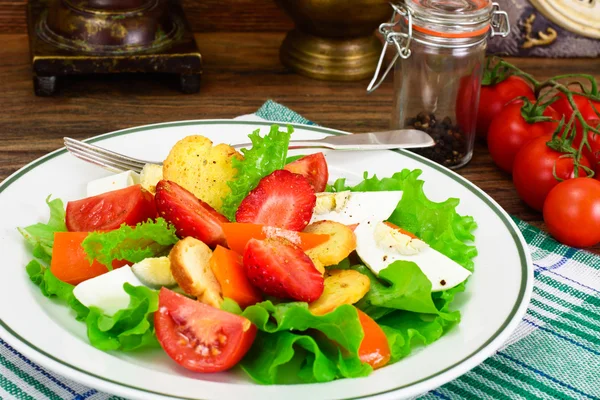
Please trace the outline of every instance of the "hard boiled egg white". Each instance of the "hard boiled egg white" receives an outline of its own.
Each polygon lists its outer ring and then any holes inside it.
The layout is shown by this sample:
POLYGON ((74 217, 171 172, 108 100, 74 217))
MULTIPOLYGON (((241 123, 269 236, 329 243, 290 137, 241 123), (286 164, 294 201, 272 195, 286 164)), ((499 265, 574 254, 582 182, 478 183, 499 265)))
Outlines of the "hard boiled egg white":
POLYGON ((402 197, 402 191, 357 192, 346 191, 335 193, 317 193, 317 201, 311 221, 311 223, 323 220, 329 220, 348 225, 359 223, 367 219, 378 220, 385 220, 392 214, 402 197))
POLYGON ((126 171, 121 173, 102 178, 92 181, 87 184, 87 196, 90 197, 116 190, 122 189, 140 183, 140 175, 132 171, 126 171))
POLYGON ((399 232, 383 224, 380 220, 371 219, 360 223, 355 230, 357 245, 356 251, 361 260, 376 274, 392 263, 399 260, 414 262, 432 283, 432 291, 443 291, 458 285, 470 276, 470 272, 454 261, 419 240, 411 240, 409 236, 400 234, 406 240, 397 240, 392 235, 399 232))
POLYGON ((135 276, 130 267, 124 266, 78 284, 73 291, 74 296, 84 305, 88 308, 92 306, 102 309, 106 315, 111 316, 115 314, 118 310, 128 307, 130 300, 130 296, 125 291, 123 286, 126 282, 134 286, 143 286, 142 282, 135 276))

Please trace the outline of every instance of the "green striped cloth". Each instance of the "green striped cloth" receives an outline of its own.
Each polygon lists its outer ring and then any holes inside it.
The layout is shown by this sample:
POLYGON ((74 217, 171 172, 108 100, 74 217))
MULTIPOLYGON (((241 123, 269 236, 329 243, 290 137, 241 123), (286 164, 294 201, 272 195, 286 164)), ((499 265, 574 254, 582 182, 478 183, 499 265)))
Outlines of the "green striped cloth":
MULTIPOLYGON (((420 397, 427 400, 448 399, 600 399, 600 256, 558 244, 545 233, 520 220, 514 219, 529 245, 535 269, 535 281, 532 301, 526 315, 506 344, 492 357, 465 375, 420 397)), ((36 365, 0 339, 0 399, 22 399, 117 400, 121 399, 66 379, 36 365)), ((276 121, 314 124, 294 112, 272 101, 267 101, 253 117, 276 121)))

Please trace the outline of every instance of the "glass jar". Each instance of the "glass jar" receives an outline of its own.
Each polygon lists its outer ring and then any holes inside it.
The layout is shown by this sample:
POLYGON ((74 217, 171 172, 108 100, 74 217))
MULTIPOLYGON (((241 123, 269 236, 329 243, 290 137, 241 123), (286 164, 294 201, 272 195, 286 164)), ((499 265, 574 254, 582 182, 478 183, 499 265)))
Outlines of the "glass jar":
POLYGON ((487 0, 406 0, 403 5, 391 4, 395 11, 392 22, 380 25, 380 31, 386 39, 384 48, 375 76, 367 90, 371 92, 376 89, 393 66, 394 70, 394 95, 391 125, 392 129, 409 128, 419 129, 429 133, 436 142, 434 147, 412 150, 448 168, 458 168, 466 164, 472 157, 475 137, 476 120, 481 78, 484 64, 487 37, 496 35, 507 36, 510 29, 507 14, 499 10, 498 5, 487 0), (377 80, 386 49, 390 45, 394 45, 397 54, 379 82, 377 80))

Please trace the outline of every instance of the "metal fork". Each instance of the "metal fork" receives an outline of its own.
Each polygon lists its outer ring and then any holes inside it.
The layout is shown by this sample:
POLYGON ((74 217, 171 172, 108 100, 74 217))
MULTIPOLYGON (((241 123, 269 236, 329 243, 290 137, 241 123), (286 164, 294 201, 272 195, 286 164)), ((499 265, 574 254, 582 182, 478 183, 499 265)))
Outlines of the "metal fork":
MULTIPOLYGON (((324 148, 336 150, 346 150, 350 151, 432 147, 436 142, 425 132, 413 129, 400 129, 387 131, 345 135, 330 135, 320 139, 302 140, 293 140, 289 142, 289 149, 308 148, 324 148)), ((140 173, 145 164, 163 164, 159 161, 151 161, 138 159, 114 152, 92 144, 65 137, 64 142, 65 146, 70 153, 83 160, 97 165, 114 172, 130 170, 140 173)), ((253 147, 251 142, 231 145, 236 149, 253 147)))
POLYGON ((72 155, 85 161, 99 166, 113 172, 121 172, 129 170, 140 173, 145 164, 157 164, 162 165, 162 162, 156 161, 143 160, 135 158, 111 151, 101 147, 77 140, 72 138, 64 137, 64 143, 66 148, 72 155))

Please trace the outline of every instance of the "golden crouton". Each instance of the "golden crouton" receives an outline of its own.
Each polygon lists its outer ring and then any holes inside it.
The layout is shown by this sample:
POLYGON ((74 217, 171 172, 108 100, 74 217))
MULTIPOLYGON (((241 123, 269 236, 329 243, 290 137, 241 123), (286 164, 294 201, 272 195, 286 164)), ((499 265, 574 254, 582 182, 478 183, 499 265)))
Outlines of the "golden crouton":
POLYGON ((214 145, 208 138, 198 135, 186 137, 175 144, 163 164, 163 178, 177 183, 220 212, 222 200, 230 191, 227 182, 234 179, 237 171, 232 165, 232 160, 235 156, 241 160, 242 156, 232 147, 225 144, 214 145))
POLYGON ((210 267, 209 261, 211 257, 212 252, 208 246, 201 241, 191 237, 186 237, 175 244, 171 250, 169 256, 173 276, 183 291, 188 294, 196 297, 199 301, 217 308, 219 308, 223 300, 221 287, 210 267))
POLYGON ((311 259, 319 271, 323 274, 325 266, 336 265, 347 257, 350 253, 356 249, 356 238, 354 233, 348 226, 334 221, 325 220, 319 221, 309 225, 305 228, 304 232, 319 234, 326 234, 330 235, 329 240, 313 248, 306 251, 306 253, 311 259))
POLYGON ((359 301, 370 289, 370 281, 368 277, 354 270, 330 270, 324 281, 324 291, 319 299, 309 304, 309 310, 316 315, 322 315, 330 312, 334 310, 339 306, 345 304, 353 304, 359 301))

